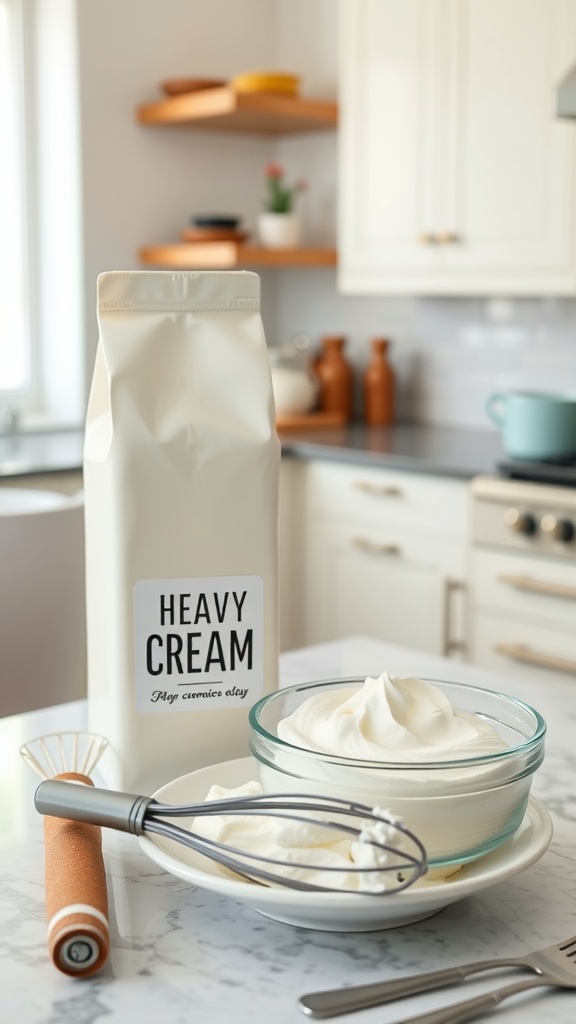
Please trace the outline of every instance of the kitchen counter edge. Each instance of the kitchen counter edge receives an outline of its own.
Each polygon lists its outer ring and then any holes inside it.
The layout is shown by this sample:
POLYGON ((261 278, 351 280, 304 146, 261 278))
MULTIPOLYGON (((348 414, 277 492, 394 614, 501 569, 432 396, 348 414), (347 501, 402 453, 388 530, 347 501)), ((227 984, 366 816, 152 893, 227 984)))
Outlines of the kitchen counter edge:
MULTIPOLYGON (((388 427, 369 427, 358 422, 343 427, 320 429, 282 430, 280 434, 283 456, 301 459, 325 459, 384 468, 469 479, 479 474, 492 473, 503 456, 498 434, 493 431, 415 424, 398 424, 388 427)), ((0 436, 0 481, 4 484, 21 476, 82 470, 83 431, 79 429, 32 434, 24 433, 0 436)))

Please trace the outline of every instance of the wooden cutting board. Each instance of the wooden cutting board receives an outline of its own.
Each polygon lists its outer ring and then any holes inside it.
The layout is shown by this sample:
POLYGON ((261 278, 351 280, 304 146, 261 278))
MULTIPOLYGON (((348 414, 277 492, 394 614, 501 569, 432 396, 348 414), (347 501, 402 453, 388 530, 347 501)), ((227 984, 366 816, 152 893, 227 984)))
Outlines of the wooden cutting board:
POLYGON ((318 429, 344 426, 347 421, 346 415, 338 413, 313 412, 308 414, 280 415, 276 416, 276 425, 278 430, 313 429, 318 429))

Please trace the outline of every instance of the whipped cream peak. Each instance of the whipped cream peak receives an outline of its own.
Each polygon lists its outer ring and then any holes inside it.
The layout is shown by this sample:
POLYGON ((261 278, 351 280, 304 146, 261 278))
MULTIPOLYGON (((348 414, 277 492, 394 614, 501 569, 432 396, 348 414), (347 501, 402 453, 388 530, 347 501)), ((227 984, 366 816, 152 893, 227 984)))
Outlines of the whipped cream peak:
POLYGON ((360 688, 347 689, 326 687, 326 693, 318 693, 304 701, 291 715, 279 722, 277 732, 280 739, 294 746, 322 753, 360 760, 408 764, 473 758, 503 751, 507 746, 494 727, 474 714, 454 708, 446 696, 434 685, 422 679, 393 677, 384 671, 378 678, 368 677, 360 688))

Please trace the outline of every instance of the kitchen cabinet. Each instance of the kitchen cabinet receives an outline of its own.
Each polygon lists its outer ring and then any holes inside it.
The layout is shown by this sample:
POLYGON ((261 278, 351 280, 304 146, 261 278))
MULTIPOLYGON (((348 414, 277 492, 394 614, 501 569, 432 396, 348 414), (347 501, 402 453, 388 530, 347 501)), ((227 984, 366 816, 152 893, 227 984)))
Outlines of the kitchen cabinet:
POLYGON ((545 559, 493 551, 477 547, 473 554, 470 567, 471 659, 475 665, 536 681, 543 684, 556 682, 563 677, 567 682, 576 680, 576 566, 573 560, 545 559))
MULTIPOLYGON (((338 118, 337 104, 332 101, 308 99, 288 95, 268 93, 241 93, 228 86, 173 96, 157 102, 141 105, 137 112, 137 121, 144 126, 185 126, 193 130, 236 132, 261 136, 276 136, 335 130, 338 118)), ((257 245, 246 245, 233 241, 207 242, 143 246, 138 255, 140 265, 179 269, 226 269, 251 267, 330 266, 336 264, 336 251, 330 248, 267 249, 257 245)))
POLYGON ((468 508, 466 483, 457 480, 314 460, 307 465, 304 492, 305 535, 303 636, 306 643, 322 642, 355 634, 366 635, 428 653, 461 656, 465 654, 464 613, 468 508))
POLYGON ((280 651, 292 650, 300 645, 302 634, 302 620, 303 542, 304 530, 303 515, 304 509, 302 492, 305 465, 296 460, 283 456, 281 460, 279 487, 279 546, 278 550, 279 574, 279 609, 280 651))
POLYGON ((353 294, 490 295, 576 294, 576 125, 555 117, 556 86, 576 59, 576 0, 341 0, 342 71, 339 221, 339 284, 342 291, 353 294))

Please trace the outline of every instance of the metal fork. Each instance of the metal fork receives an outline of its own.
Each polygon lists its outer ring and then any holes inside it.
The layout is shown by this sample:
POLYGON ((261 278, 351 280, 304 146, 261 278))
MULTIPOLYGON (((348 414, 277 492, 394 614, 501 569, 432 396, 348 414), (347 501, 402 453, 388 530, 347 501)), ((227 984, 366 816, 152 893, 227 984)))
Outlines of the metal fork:
POLYGON ((370 1007, 458 982, 471 975, 498 968, 515 967, 530 971, 538 977, 518 981, 488 994, 430 1013, 410 1018, 401 1024, 456 1024, 483 1010, 499 1004, 504 999, 526 989, 545 985, 576 988, 576 935, 557 944, 519 958, 504 958, 479 961, 455 967, 389 981, 309 993, 301 997, 298 1004, 305 1013, 315 1018, 326 1018, 370 1007))

